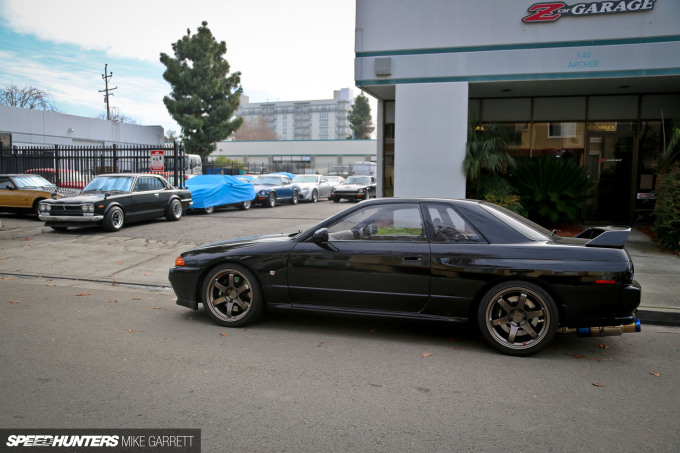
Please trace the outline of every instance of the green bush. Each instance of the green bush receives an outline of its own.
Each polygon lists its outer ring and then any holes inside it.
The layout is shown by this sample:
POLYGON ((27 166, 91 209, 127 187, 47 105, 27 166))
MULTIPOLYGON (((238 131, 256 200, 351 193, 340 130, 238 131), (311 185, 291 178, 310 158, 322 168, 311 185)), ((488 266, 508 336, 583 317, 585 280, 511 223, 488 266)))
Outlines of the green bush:
POLYGON ((536 158, 528 158, 521 160, 511 174, 510 182, 520 196, 521 204, 527 209, 529 218, 544 225, 556 225, 563 222, 574 222, 579 220, 582 208, 585 203, 590 197, 588 193, 592 185, 585 171, 573 159, 556 158, 552 156, 543 156, 536 158))
POLYGON ((521 205, 520 198, 505 177, 497 174, 493 174, 485 173, 470 182, 470 191, 473 198, 480 199, 493 203, 506 208, 521 215, 526 216, 528 211, 521 205))
POLYGON ((653 229, 658 239, 665 248, 676 251, 680 250, 680 165, 676 164, 671 169, 671 170, 658 178, 656 186, 656 203, 654 211, 656 219, 654 224, 653 229))

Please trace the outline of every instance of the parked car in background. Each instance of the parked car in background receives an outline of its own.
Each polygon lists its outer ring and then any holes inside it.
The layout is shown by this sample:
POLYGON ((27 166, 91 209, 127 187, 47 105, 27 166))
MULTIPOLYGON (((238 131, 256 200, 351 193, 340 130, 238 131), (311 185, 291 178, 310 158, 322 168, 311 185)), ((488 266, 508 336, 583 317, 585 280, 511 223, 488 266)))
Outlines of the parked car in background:
POLYGON ((59 199, 42 200, 39 204, 40 219, 45 221, 45 225, 57 230, 64 230, 69 227, 75 227, 91 225, 101 225, 105 231, 119 231, 125 224, 165 216, 167 220, 176 221, 182 217, 184 211, 192 205, 191 194, 188 190, 178 189, 174 187, 161 176, 150 174, 125 174, 98 175, 76 196, 59 199))
POLYGON ((345 181, 345 178, 341 176, 327 176, 327 178, 328 182, 331 187, 331 188, 338 184, 339 184, 345 181))
POLYGON ((39 175, 19 174, 2 174, 0 177, 0 211, 20 213, 30 213, 39 214, 39 203, 41 200, 51 198, 53 193, 57 190, 56 186, 52 183, 39 175))
POLYGON ((77 170, 61 169, 57 172, 55 168, 37 168, 25 171, 26 174, 35 174, 41 176, 60 188, 75 189, 83 189, 87 183, 84 177, 77 170))
POLYGON ((186 187, 191 193, 193 203, 190 210, 199 210, 204 213, 208 214, 212 214, 216 208, 233 206, 243 210, 249 210, 255 195, 253 184, 238 177, 226 175, 197 175, 185 181, 186 187))
POLYGON ((253 179, 256 201, 266 207, 272 207, 276 206, 277 202, 286 201, 296 205, 299 199, 300 189, 298 185, 294 184, 289 176, 281 174, 267 174, 258 176, 253 179))
POLYGON ((231 240, 185 251, 177 258, 168 275, 180 305, 197 310, 200 303, 214 323, 235 328, 253 322, 267 310, 275 310, 375 316, 455 322, 475 322, 490 345, 504 353, 517 356, 532 355, 550 344, 558 332, 590 336, 619 335, 641 329, 635 314, 641 298, 641 287, 634 279, 634 268, 630 255, 623 249, 631 228, 592 228, 573 239, 559 236, 510 211, 487 202, 471 200, 385 198, 359 203, 303 232, 231 240))
POLYGON ((300 190, 299 195, 301 201, 317 202, 319 198, 326 198, 330 199, 331 191, 332 188, 328 181, 326 176, 313 174, 307 175, 298 175, 293 178, 292 182, 298 185, 300 190))
POLYGON ((376 196, 376 190, 377 184, 375 176, 350 176, 343 182, 337 185, 332 188, 331 198, 334 202, 338 202, 342 199, 353 200, 364 200, 376 196))
POLYGON ((336 166, 331 166, 331 167, 328 173, 329 176, 335 176, 348 177, 351 173, 351 171, 350 166, 346 165, 338 165, 336 166))

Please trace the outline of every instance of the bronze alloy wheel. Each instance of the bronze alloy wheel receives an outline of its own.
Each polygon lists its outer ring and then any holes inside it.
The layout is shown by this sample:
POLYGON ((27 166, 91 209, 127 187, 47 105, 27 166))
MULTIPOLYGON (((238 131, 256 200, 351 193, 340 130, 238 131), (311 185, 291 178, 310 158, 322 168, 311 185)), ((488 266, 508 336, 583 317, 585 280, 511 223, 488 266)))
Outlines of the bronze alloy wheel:
POLYGON ((222 325, 237 327, 253 321, 259 317, 263 304, 260 288, 253 274, 243 267, 235 264, 226 264, 213 269, 205 279, 203 287, 203 303, 205 309, 213 320, 222 325))
POLYGON ((554 339, 557 330, 558 318, 557 309, 550 295, 540 287, 532 283, 519 281, 511 281, 497 285, 489 290, 482 300, 478 312, 478 323, 484 337, 498 350, 509 355, 524 356, 532 354, 542 349, 554 339))

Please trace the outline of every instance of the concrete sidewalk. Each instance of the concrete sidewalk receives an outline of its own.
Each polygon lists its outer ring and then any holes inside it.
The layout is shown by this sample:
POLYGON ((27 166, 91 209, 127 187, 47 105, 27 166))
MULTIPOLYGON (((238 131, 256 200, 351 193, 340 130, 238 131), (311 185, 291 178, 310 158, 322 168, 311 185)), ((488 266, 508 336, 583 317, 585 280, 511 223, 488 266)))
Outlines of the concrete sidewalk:
POLYGON ((680 326, 680 255, 660 251, 657 245, 645 234, 634 228, 631 233, 626 244, 626 248, 631 256, 635 267, 635 279, 642 285, 642 299, 639 311, 639 318, 644 323, 680 326))
MULTIPOLYGON (((194 243, 175 241, 161 241, 139 238, 116 237, 103 234, 92 235, 42 234, 49 229, 33 228, 27 230, 16 228, 0 230, 0 274, 22 276, 84 280, 112 284, 135 285, 170 289, 167 272, 180 252, 199 245, 194 243)), ((680 326, 680 256, 671 253, 661 252, 648 236, 634 228, 626 245, 635 265, 635 278, 642 286, 642 300, 638 317, 644 323, 680 326)))

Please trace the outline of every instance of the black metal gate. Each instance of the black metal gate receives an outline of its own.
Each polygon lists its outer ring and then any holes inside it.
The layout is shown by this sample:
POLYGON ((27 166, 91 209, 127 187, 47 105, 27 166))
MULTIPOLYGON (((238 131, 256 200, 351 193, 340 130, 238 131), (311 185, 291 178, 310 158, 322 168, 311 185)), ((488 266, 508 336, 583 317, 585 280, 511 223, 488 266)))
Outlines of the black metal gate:
POLYGON ((147 145, 96 147, 74 146, 16 146, 8 147, 0 146, 0 174, 14 174, 27 173, 41 175, 61 188, 82 188, 96 175, 112 173, 152 173, 164 175, 172 185, 184 187, 185 173, 188 163, 183 146, 176 143, 161 145, 147 145))

